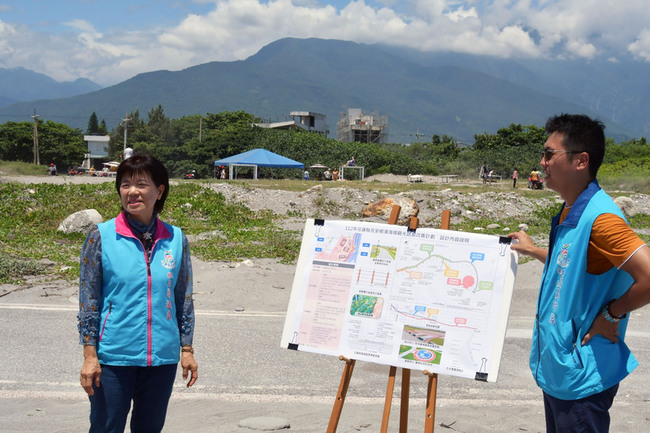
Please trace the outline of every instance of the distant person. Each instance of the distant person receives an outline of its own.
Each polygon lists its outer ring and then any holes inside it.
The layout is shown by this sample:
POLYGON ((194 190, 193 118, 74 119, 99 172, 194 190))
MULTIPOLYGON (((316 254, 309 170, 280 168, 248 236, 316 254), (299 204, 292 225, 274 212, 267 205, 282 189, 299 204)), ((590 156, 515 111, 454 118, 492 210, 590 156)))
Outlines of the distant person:
POLYGON ((513 182, 513 188, 516 188, 516 184, 518 179, 518 173, 517 168, 514 168, 512 176, 513 182))
POLYGON ((132 156, 133 156, 133 149, 129 147, 126 147, 124 150, 124 161, 132 156))
POLYGON ((548 187, 558 193, 564 202, 557 216, 552 219, 548 249, 536 246, 529 235, 522 231, 510 234, 513 250, 541 261, 544 265, 539 292, 531 345, 530 368, 536 382, 543 392, 547 432, 608 432, 610 423, 609 410, 617 393, 620 382, 639 365, 624 342, 629 313, 642 307, 650 301, 650 250, 631 228, 617 205, 599 186, 596 175, 605 153, 604 125, 583 115, 563 115, 549 118, 545 127, 549 135, 542 151, 541 164, 548 187))
POLYGON ((310 180, 310 176, 308 171, 306 169, 304 172, 304 180, 310 180))
POLYGON ((529 183, 531 188, 534 189, 541 189, 543 185, 542 174, 540 171, 535 169, 531 171, 529 178, 529 183))
POLYGON ((485 184, 487 183, 488 171, 489 171, 487 163, 488 162, 484 162, 480 170, 479 175, 479 176, 482 180, 483 184, 485 184))
POLYGON ((345 166, 354 166, 356 165, 356 161, 354 156, 352 156, 352 158, 346 162, 345 166))
POLYGON ((48 168, 48 174, 53 176, 56 175, 57 175, 57 169, 55 164, 53 163, 51 163, 48 168))
POLYGON ((161 221, 158 217, 163 208, 169 189, 168 171, 157 159, 146 155, 136 155, 119 164, 115 183, 122 210, 116 218, 97 225, 89 231, 81 251, 78 325, 80 342, 83 346, 84 361, 80 374, 80 382, 90 401, 90 432, 123 432, 130 411, 130 432, 160 432, 163 427, 179 360, 188 387, 196 383, 198 367, 193 355, 194 309, 192 298, 192 269, 188 241, 181 229, 161 221))
POLYGON ((335 168, 332 172, 332 179, 333 181, 337 181, 339 178, 339 171, 336 169, 335 168))
POLYGON ((332 180, 332 174, 329 168, 323 173, 325 181, 326 180, 332 180))

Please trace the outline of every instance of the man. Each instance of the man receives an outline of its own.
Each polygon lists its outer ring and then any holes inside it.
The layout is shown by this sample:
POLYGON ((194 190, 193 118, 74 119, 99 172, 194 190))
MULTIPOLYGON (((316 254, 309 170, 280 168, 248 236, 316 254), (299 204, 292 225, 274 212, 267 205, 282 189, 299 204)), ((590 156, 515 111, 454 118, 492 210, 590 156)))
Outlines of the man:
POLYGON ((530 357, 531 371, 544 396, 547 432, 608 432, 610 423, 609 410, 618 389, 618 383, 639 364, 624 343, 628 314, 650 302, 650 250, 630 228, 616 204, 597 184, 596 175, 603 158, 605 146, 604 125, 583 115, 562 115, 549 118, 545 128, 549 135, 542 152, 541 164, 548 187, 559 193, 564 202, 559 214, 553 219, 548 249, 537 247, 525 232, 512 233, 513 242, 512 249, 545 262, 540 289, 530 357))

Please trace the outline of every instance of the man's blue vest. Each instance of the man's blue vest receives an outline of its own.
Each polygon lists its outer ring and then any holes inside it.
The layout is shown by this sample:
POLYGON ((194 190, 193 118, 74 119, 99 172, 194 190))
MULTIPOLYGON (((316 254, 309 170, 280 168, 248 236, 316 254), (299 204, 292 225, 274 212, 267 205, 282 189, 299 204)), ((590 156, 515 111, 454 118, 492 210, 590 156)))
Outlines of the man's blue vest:
POLYGON ((132 231, 123 212, 117 218, 98 225, 101 236, 103 277, 101 323, 97 352, 101 364, 121 366, 155 366, 177 363, 180 358, 180 339, 174 299, 174 290, 180 269, 182 253, 182 232, 179 228, 157 220, 149 264, 142 244, 132 231))
POLYGON ((593 223, 598 216, 605 213, 615 214, 624 218, 619 208, 594 180, 577 199, 562 224, 558 224, 559 214, 553 220, 549 244, 549 249, 541 283, 530 357, 530 367, 537 384, 548 394, 559 399, 574 400, 598 393, 617 384, 639 364, 624 342, 627 319, 619 321, 619 341, 615 344, 598 334, 582 347, 581 341, 589 329, 594 319, 608 302, 619 297, 629 289, 634 280, 628 273, 613 267, 602 275, 595 275, 587 273, 587 252, 593 223))

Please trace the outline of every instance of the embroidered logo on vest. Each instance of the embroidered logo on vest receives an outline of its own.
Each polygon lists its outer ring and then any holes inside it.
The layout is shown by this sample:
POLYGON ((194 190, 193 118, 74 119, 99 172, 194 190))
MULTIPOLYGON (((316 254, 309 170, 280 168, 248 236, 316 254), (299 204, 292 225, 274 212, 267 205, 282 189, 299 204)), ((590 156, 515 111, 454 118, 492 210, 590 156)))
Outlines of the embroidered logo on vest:
POLYGON ((563 286, 563 282, 565 273, 565 269, 569 266, 570 260, 568 256, 568 251, 571 244, 569 243, 563 245, 561 250, 558 255, 556 261, 558 267, 556 271, 558 275, 555 288, 553 303, 553 311, 550 316, 549 323, 553 326, 556 322, 556 317, 555 313, 558 308, 561 295, 561 290, 563 286))
POLYGON ((173 257, 172 252, 172 250, 166 250, 164 253, 164 257, 161 261, 162 266, 168 269, 174 269, 176 264, 173 257))
POLYGON ((166 308, 166 318, 167 320, 171 320, 172 316, 172 288, 171 290, 172 278, 173 276, 171 272, 167 272, 167 290, 166 297, 167 295, 166 308))

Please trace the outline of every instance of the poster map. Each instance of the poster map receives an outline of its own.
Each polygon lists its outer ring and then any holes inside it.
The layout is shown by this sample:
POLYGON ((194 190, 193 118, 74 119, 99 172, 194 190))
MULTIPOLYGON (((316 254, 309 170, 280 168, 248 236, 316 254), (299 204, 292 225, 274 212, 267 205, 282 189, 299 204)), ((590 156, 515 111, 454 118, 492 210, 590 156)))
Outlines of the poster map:
POLYGON ((413 231, 401 226, 351 221, 326 221, 313 219, 306 222, 301 249, 281 341, 281 347, 407 368, 494 382, 497 378, 517 264, 517 254, 510 249, 509 239, 498 236, 422 228, 413 231))

